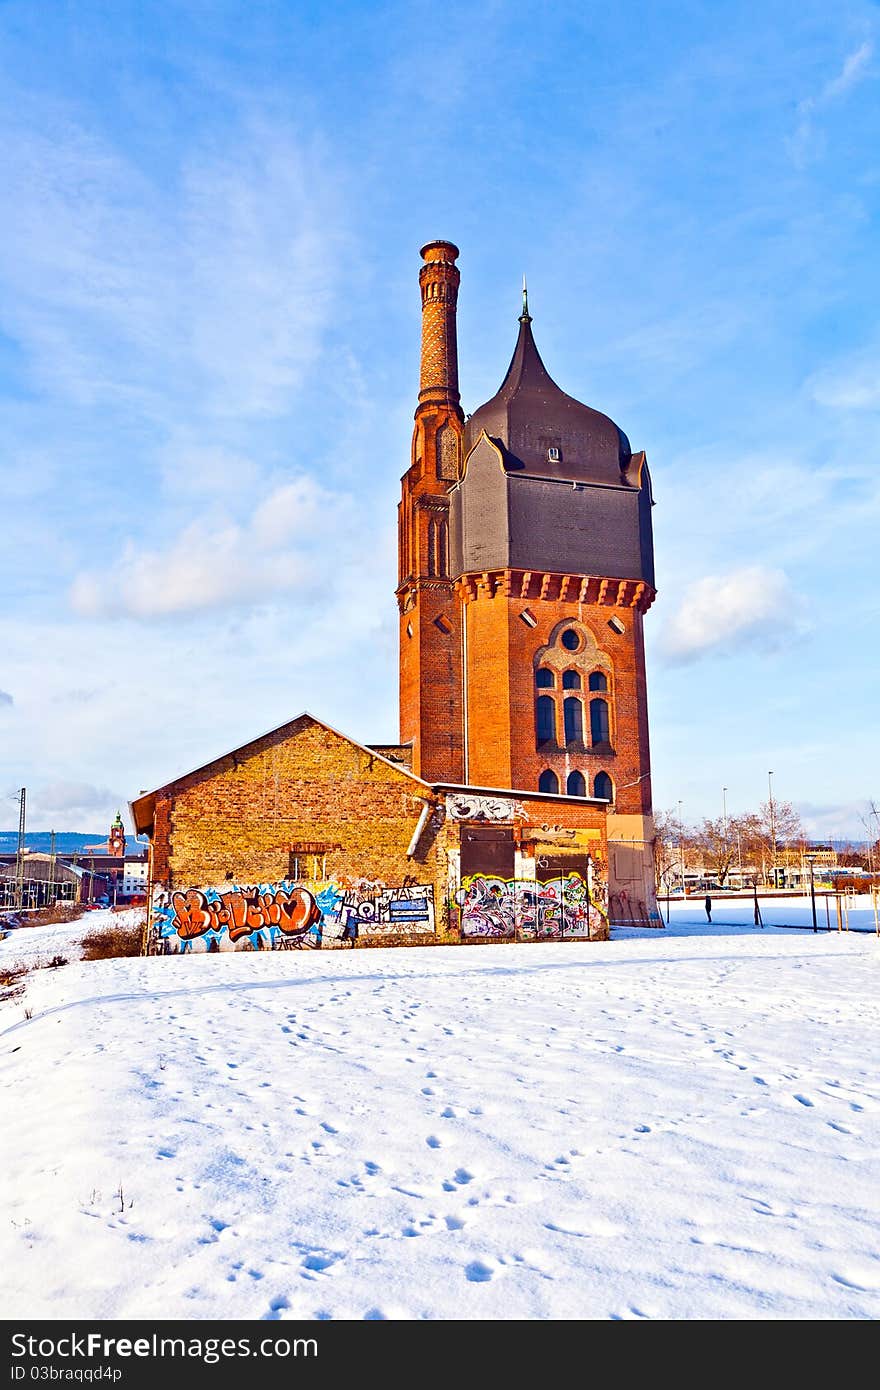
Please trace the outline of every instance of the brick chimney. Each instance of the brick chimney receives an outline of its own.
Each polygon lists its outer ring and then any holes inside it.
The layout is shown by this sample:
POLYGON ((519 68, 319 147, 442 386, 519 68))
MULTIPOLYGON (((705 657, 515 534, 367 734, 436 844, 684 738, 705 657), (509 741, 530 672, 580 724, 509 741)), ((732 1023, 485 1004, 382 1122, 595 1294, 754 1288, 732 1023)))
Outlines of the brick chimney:
POLYGON ((399 570, 397 594, 400 616, 400 742, 412 743, 412 768, 421 777, 460 781, 462 776, 461 639, 449 552, 449 492, 460 477, 464 420, 458 386, 456 311, 460 274, 456 265, 459 249, 450 242, 437 240, 422 247, 419 279, 422 309, 420 380, 410 464, 402 479, 401 501, 398 510, 399 570))
POLYGON ((419 401, 416 417, 439 405, 451 406, 457 415, 461 415, 459 403, 456 316, 460 272, 455 264, 460 250, 448 241, 433 241, 422 247, 420 254, 424 262, 419 275, 422 306, 422 330, 419 401))

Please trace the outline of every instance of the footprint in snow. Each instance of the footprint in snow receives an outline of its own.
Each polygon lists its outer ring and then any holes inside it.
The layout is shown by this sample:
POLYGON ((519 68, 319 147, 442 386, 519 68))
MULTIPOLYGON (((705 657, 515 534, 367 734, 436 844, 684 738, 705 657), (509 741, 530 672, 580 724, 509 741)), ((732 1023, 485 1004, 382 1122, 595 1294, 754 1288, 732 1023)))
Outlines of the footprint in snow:
POLYGON ((466 1279, 470 1282, 488 1282, 492 1280, 496 1271, 493 1267, 482 1261, 478 1260, 474 1260, 465 1267, 465 1273, 466 1279))
POLYGON ((792 1097, 803 1106, 809 1108, 813 1108, 814 1102, 809 1098, 803 1094, 795 1093, 792 1097))
POLYGON ((289 1309, 290 1305, 287 1299, 279 1296, 271 1301, 269 1311, 263 1315, 263 1320, 280 1320, 283 1311, 289 1309))

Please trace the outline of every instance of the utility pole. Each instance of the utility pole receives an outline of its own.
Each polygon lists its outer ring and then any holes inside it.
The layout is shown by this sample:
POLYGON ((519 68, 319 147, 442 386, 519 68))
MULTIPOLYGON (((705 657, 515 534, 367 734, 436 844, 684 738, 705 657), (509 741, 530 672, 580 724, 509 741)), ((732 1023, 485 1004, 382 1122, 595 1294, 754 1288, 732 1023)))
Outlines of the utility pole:
POLYGON ((15 907, 20 910, 23 906, 24 848, 26 820, 26 788, 22 787, 20 791, 20 811, 16 863, 16 880, 15 907))
POLYGON ((685 898, 685 871, 683 841, 682 800, 678 800, 679 820, 679 852, 681 885, 682 897, 685 898))
POLYGON ((772 783, 773 771, 768 772, 770 830, 771 842, 771 870, 773 886, 775 889, 777 882, 776 862, 777 852, 775 812, 772 783))
POLYGON ((55 830, 50 831, 50 859, 49 876, 47 898, 47 906, 52 906, 54 902, 56 867, 56 841, 55 830))
POLYGON ((722 787, 722 804, 723 810, 722 821, 723 851, 724 855, 725 871, 724 878, 722 882, 725 886, 729 870, 730 858, 728 855, 728 832, 727 809, 727 787, 722 787))

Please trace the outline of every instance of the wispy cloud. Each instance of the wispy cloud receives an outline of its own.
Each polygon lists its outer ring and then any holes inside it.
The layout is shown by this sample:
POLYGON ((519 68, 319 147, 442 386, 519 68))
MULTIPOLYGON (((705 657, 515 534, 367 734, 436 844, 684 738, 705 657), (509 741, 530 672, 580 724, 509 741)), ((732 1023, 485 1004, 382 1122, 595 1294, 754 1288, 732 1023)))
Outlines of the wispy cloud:
POLYGON ((104 573, 81 573, 74 582, 70 596, 75 610, 84 617, 132 617, 154 619, 267 600, 278 593, 297 590, 314 595, 326 587, 351 526, 353 513, 350 498, 327 491, 303 474, 268 494, 244 522, 224 520, 208 513, 186 525, 164 549, 145 549, 130 541, 117 563, 104 573), (333 535, 335 546, 327 546, 328 533, 333 535))
POLYGON ((845 95, 860 82, 870 75, 870 66, 874 51, 873 42, 866 40, 846 57, 838 73, 826 82, 818 93, 803 100, 798 104, 798 124, 790 142, 791 155, 799 168, 806 164, 821 151, 821 137, 816 124, 816 115, 845 95))
POLYGON ((317 355, 330 308, 341 244, 339 182, 322 150, 289 128, 257 119, 242 126, 231 144, 192 147, 159 179, 72 121, 60 120, 51 132, 26 129, 7 118, 0 128, 4 146, 4 216, 0 224, 0 282, 7 328, 21 344, 32 373, 43 384, 81 404, 122 402, 168 424, 201 414, 217 417, 269 414, 289 409, 292 395, 317 355))
POLYGON ((0 690, 0 707, 7 707, 12 706, 14 702, 11 694, 3 690, 0 690))
POLYGON ((862 352, 817 373, 807 382, 807 390, 815 401, 824 406, 847 410, 880 410, 880 348, 862 352))
POLYGON ((685 593, 678 609, 668 622, 660 640, 661 651, 667 662, 674 664, 692 662, 709 653, 729 652, 746 646, 773 649, 791 637, 799 627, 800 605, 783 571, 759 566, 749 566, 718 576, 707 576, 693 583, 685 593))

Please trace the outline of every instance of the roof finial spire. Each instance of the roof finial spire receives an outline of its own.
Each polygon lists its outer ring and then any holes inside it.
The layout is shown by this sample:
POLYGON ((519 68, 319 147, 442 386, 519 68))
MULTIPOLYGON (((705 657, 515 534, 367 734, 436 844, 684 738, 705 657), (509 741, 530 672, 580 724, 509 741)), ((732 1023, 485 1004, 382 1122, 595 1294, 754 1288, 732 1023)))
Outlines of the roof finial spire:
POLYGON ((522 323, 529 323, 532 321, 528 305, 528 295, 526 277, 523 273, 523 286, 522 290, 523 302, 523 306, 522 313, 519 320, 522 323))

